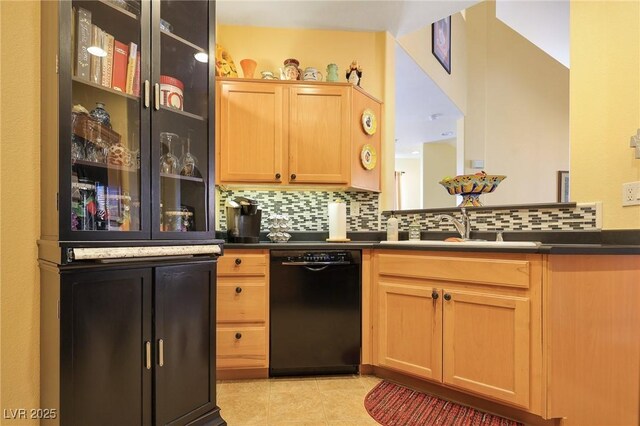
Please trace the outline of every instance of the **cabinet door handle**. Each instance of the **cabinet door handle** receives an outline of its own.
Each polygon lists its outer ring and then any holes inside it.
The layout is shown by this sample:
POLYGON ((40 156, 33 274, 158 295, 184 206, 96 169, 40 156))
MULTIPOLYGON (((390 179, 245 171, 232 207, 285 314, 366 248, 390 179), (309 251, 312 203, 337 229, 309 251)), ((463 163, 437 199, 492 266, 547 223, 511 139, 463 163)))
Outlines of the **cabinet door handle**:
POLYGON ((240 287, 236 287, 235 291, 238 295, 239 294, 242 292, 242 288, 240 287))
POLYGON ((452 298, 452 296, 450 294, 446 293, 444 294, 444 298, 446 301, 450 301, 452 298))
POLYGON ((439 298, 439 294, 438 291, 434 290, 432 292, 432 298, 433 300, 437 300, 439 298))
POLYGON ((145 108, 149 108, 150 104, 150 82, 147 80, 145 80, 144 83, 144 106, 145 108))
POLYGON ((281 174, 280 173, 276 173, 275 176, 275 178, 279 180, 281 178, 281 174))
POLYGON ((145 366, 147 370, 151 370, 151 342, 147 341, 146 343, 145 341, 145 366))
POLYGON ((159 110, 160 108, 160 86, 157 82, 154 86, 154 106, 155 110, 159 110))
POLYGON ((242 261, 240 258, 236 258, 235 260, 235 264, 238 265, 239 265, 243 262, 242 261))
POLYGON ((242 338, 242 334, 238 332, 235 334, 235 338, 238 340, 242 338))
POLYGON ((158 344, 158 345, 159 358, 158 363, 161 368, 164 364, 164 344, 163 339, 159 339, 158 344))
POLYGON ((295 180, 296 178, 296 174, 291 174, 291 180, 295 180))

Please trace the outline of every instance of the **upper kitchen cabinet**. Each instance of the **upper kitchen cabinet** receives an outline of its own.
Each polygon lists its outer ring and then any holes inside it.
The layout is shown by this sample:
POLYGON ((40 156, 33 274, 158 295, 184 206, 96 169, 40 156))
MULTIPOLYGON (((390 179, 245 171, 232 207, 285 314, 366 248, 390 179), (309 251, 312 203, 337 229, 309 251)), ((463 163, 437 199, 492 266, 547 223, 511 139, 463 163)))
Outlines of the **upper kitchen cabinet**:
POLYGON ((213 209, 207 208, 213 199, 213 125, 213 65, 207 60, 214 47, 215 2, 205 1, 159 1, 114 0, 80 1, 43 2, 42 23, 42 104, 51 106, 42 110, 42 238, 47 239, 73 241, 172 239, 209 239, 213 237, 213 209))
POLYGON ((377 127, 381 121, 382 107, 380 102, 350 84, 338 83, 226 79, 221 77, 217 82, 216 139, 217 184, 231 184, 326 185, 380 191, 380 165, 378 157, 381 145, 381 130, 377 127))

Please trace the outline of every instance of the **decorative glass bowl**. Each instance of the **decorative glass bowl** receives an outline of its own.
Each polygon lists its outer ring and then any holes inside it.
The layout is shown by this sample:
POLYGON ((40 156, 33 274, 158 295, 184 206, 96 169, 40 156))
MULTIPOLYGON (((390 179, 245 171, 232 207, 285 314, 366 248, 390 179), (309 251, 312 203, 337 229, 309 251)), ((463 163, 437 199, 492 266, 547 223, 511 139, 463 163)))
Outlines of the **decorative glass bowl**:
POLYGON ((479 206, 483 206, 478 197, 482 194, 493 192, 502 180, 507 177, 503 175, 488 175, 484 172, 472 175, 460 175, 453 178, 446 178, 438 183, 443 185, 450 195, 462 195, 463 199, 458 207, 479 206))

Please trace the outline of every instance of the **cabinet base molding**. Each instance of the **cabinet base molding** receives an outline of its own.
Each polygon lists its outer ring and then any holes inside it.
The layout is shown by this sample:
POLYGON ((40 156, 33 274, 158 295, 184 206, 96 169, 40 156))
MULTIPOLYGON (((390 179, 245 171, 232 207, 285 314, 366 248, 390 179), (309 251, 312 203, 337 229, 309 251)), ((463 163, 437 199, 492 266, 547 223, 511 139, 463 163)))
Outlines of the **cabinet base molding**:
POLYGON ((434 383, 404 374, 382 367, 373 366, 372 369, 375 376, 403 385, 416 390, 437 396, 454 402, 508 418, 533 426, 561 426, 561 419, 555 419, 546 420, 536 415, 515 408, 477 397, 434 383))
POLYGON ((256 379, 261 379, 269 377, 269 373, 268 368, 252 368, 248 369, 217 369, 216 375, 218 380, 233 380, 256 379))
POLYGON ((188 423, 187 426, 198 426, 202 425, 211 426, 225 426, 227 425, 226 421, 222 419, 220 412, 220 408, 216 407, 215 409, 205 414, 192 422, 188 423))

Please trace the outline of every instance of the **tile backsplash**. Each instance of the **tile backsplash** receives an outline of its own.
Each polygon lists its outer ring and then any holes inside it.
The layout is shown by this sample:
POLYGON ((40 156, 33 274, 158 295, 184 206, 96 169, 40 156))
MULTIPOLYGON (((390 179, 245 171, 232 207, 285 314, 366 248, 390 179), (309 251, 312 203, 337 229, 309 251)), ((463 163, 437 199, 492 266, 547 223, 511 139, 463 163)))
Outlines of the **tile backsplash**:
MULTIPOLYGON (((530 208, 522 207, 507 209, 498 209, 490 210, 484 209, 475 211, 471 208, 467 210, 470 220, 472 231, 532 231, 577 230, 596 230, 601 228, 600 222, 601 218, 599 203, 592 203, 588 204, 579 204, 574 207, 554 207, 536 208, 534 204, 530 208)), ((418 221, 424 231, 455 231, 455 227, 449 222, 438 223, 437 216, 441 213, 435 212, 424 212, 417 215, 418 221)), ((407 230, 415 215, 400 212, 396 212, 400 230, 407 230)), ((456 217, 460 217, 460 212, 446 212, 456 217)), ((382 229, 387 229, 384 225, 388 216, 384 216, 382 222, 382 229)))
POLYGON ((289 214, 292 231, 328 231, 328 203, 335 200, 345 201, 347 205, 347 231, 377 231, 379 224, 379 193, 348 191, 350 192, 311 190, 293 190, 289 191, 277 190, 227 190, 218 187, 218 206, 219 230, 226 231, 226 212, 224 207, 226 200, 241 196, 257 200, 262 209, 262 231, 268 231, 268 223, 267 219, 270 214, 289 214), (360 212, 357 216, 351 214, 352 201, 359 203, 360 212))
MULTIPOLYGON (((388 215, 379 215, 379 193, 348 191, 294 190, 230 190, 217 187, 218 230, 226 231, 226 214, 224 206, 227 199, 241 196, 256 199, 263 210, 262 231, 268 232, 268 222, 266 218, 271 214, 289 214, 292 231, 328 231, 328 203, 335 200, 347 202, 347 231, 385 231, 388 215), (351 214, 352 202, 358 202, 360 211, 358 215, 351 214)), ((591 230, 601 229, 601 210, 600 203, 590 203, 573 206, 519 206, 512 208, 481 209, 477 210, 468 209, 472 231, 518 231, 591 230)), ((438 211, 426 211, 416 215, 423 231, 455 231, 454 226, 448 222, 437 223, 438 211)), ((396 212, 400 231, 406 231, 415 214, 396 212)), ((447 209, 446 213, 459 217, 459 212, 447 209)))

